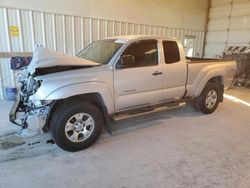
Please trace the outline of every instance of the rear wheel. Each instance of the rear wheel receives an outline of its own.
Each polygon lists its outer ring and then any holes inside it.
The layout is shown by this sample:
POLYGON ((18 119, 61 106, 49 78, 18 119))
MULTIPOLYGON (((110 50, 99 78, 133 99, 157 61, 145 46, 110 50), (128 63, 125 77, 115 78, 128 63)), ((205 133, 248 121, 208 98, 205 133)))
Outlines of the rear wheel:
POLYGON ((103 119, 101 114, 99 110, 92 104, 86 102, 78 101, 71 101, 73 102, 68 102, 64 104, 57 110, 56 110, 52 116, 51 125, 51 133, 53 138, 58 146, 67 151, 71 151, 72 152, 81 150, 86 148, 92 145, 97 140, 101 133, 103 123, 103 119))
POLYGON ((222 92, 220 88, 217 84, 213 83, 208 83, 204 89, 199 97, 195 98, 195 108, 205 114, 209 114, 214 112, 217 108, 219 104, 219 100, 222 92))

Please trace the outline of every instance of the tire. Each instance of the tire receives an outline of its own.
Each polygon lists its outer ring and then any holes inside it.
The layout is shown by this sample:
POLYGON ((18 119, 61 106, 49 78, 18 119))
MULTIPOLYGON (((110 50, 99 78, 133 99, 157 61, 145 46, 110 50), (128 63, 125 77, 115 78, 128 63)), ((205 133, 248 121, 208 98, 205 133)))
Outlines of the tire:
POLYGON ((217 84, 210 82, 211 83, 207 83, 207 84, 199 97, 195 98, 194 102, 196 110, 201 112, 205 114, 210 114, 214 112, 217 108, 219 104, 219 99, 221 95, 221 91, 222 92, 220 88, 217 84))
POLYGON ((82 150, 87 148, 94 144, 99 137, 101 133, 103 124, 103 120, 101 112, 96 108, 96 106, 87 102, 77 101, 70 101, 63 104, 52 114, 52 118, 50 124, 51 134, 54 139, 55 143, 61 148, 67 151, 74 152, 82 150))

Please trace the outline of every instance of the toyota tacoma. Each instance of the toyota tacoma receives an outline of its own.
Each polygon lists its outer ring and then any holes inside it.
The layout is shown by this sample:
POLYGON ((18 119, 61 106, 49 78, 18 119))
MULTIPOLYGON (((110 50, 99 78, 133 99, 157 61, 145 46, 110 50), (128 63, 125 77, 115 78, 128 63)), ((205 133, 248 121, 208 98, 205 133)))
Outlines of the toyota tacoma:
POLYGON ((188 99, 193 99, 195 108, 205 114, 209 114, 215 111, 219 103, 223 101, 224 89, 230 86, 236 73, 236 62, 216 59, 186 58, 184 50, 180 42, 176 39, 148 36, 120 36, 99 40, 91 44, 81 51, 76 57, 67 55, 40 47, 34 51, 32 61, 24 71, 19 75, 20 91, 19 95, 9 114, 10 121, 25 130, 29 127, 31 117, 36 119, 36 125, 45 131, 50 131, 55 143, 64 150, 71 151, 78 151, 89 147, 98 139, 103 127, 111 134, 111 121, 155 110, 177 104, 188 99))

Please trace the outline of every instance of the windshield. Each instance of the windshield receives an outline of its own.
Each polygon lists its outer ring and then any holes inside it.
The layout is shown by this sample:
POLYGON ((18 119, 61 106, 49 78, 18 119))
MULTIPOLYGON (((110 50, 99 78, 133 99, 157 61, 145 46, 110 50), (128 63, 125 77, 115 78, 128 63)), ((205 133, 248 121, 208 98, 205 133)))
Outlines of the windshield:
POLYGON ((102 64, 107 64, 113 56, 120 48, 123 44, 123 43, 116 39, 105 39, 103 40, 99 40, 91 44, 81 51, 77 56, 77 57, 85 59, 96 62, 102 64))

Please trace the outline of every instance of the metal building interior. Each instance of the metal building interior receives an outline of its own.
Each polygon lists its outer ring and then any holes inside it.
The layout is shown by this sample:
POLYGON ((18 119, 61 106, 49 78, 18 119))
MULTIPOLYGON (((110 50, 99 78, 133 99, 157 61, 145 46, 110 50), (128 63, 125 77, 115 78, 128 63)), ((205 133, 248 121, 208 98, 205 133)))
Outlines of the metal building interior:
MULTIPOLYGON (((102 1, 70 0, 0 0, 0 7, 0 188, 29 187, 136 187, 226 187, 250 187, 250 145, 248 145, 250 130, 250 0, 154 0, 108 0, 102 1), (91 69, 97 62, 86 57, 87 63, 82 73, 87 76, 77 75, 82 56, 87 57, 84 52, 99 42, 111 42, 119 46, 108 59, 107 64, 91 69), (59 58, 64 67, 57 64, 53 65, 53 70, 47 70, 48 78, 40 82, 36 82, 38 88, 24 100, 25 86, 45 75, 43 68, 48 68, 46 62, 32 72, 39 77, 32 80, 30 72, 24 82, 24 72, 38 66, 39 61, 49 61, 59 58), (132 47, 133 43, 153 49, 144 53, 148 62, 148 55, 156 53, 157 64, 144 66, 129 65, 126 69, 126 60, 136 64, 138 54, 134 56, 128 55, 125 48, 132 47), (59 137, 62 133, 58 122, 63 122, 62 118, 76 109, 71 105, 71 101, 81 109, 88 109, 70 131, 65 130, 65 141, 59 137), (44 107, 47 119, 43 119, 45 126, 40 128, 40 120, 28 123, 28 115, 36 114, 36 110, 44 107), (150 75, 159 78, 164 76, 165 80, 151 83, 150 79, 143 77, 150 68, 156 66, 163 69, 150 75), (55 97, 62 96, 59 92, 51 97, 52 93, 64 88, 67 93, 72 93, 77 83, 85 83, 85 86, 77 89, 78 94, 68 94, 56 101, 55 97), (141 88, 163 84, 162 88, 144 92, 129 87, 136 84, 141 88), (109 79, 114 79, 106 86, 113 88, 110 96, 106 97, 107 90, 96 83, 104 83, 109 79), (174 55, 176 49, 179 58, 171 64, 167 63, 168 50, 174 55), (177 44, 175 49, 164 48, 164 41, 177 44), (88 128, 83 116, 88 116, 93 123, 93 128, 88 128), (70 140, 69 131, 78 133, 77 142, 70 140), (18 111, 25 114, 18 124, 12 117, 18 118, 18 111), (126 72, 116 73, 118 61, 126 72), (72 84, 68 79, 77 80, 81 77, 92 81, 80 80, 72 84), (94 139, 100 120, 104 122, 94 139), (160 103, 147 103, 150 100, 165 101, 160 103), (85 133, 79 136, 84 129, 88 132, 85 141, 85 133), (84 100, 81 106, 75 97, 84 100), (73 149, 69 147, 71 141, 76 144, 73 149), (178 81, 185 77, 185 81, 182 85, 178 81), (77 62, 73 67, 67 61, 77 62), (115 90, 124 89, 122 95, 115 90), (108 71, 113 71, 111 76, 107 76, 108 71), (35 133, 28 127, 35 127, 35 133), (114 101, 108 106, 106 101, 114 101), (155 49, 151 46, 157 41, 155 49), (49 93, 43 99, 44 92, 49 93), (214 85, 209 96, 209 89, 214 85), (216 106, 208 107, 208 103, 216 106), (217 94, 213 97, 214 90, 217 94)), ((101 46, 93 53, 100 54, 101 46)), ((106 50, 103 56, 109 54, 111 50, 106 50)))

